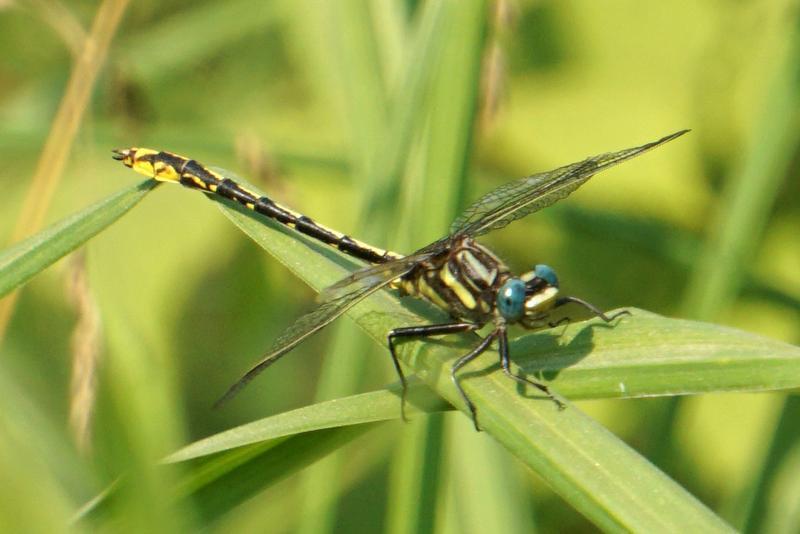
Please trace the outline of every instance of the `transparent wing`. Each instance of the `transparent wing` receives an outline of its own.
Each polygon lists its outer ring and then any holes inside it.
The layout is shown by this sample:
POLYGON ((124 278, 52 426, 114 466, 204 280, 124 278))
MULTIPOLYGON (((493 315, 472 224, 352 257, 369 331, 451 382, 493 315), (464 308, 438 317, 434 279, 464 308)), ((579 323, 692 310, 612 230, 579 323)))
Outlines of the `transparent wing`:
POLYGON ((682 130, 645 145, 620 151, 600 155, 550 171, 533 175, 504 185, 490 192, 468 207, 451 225, 451 235, 464 235, 477 236, 505 226, 518 219, 551 205, 570 194, 595 174, 641 154, 685 134, 688 130, 682 130))
POLYGON ((337 298, 341 294, 349 292, 354 285, 360 286, 364 285, 369 286, 396 279, 409 271, 416 265, 443 250, 450 241, 451 237, 447 236, 409 255, 385 263, 367 266, 357 271, 326 288, 320 293, 318 300, 325 301, 337 298))
POLYGON ((297 319, 294 324, 280 335, 260 361, 249 370, 217 401, 216 406, 221 405, 235 395, 255 377, 308 337, 320 330, 366 297, 388 284, 392 278, 378 279, 367 285, 361 284, 353 290, 323 302, 315 309, 297 319))

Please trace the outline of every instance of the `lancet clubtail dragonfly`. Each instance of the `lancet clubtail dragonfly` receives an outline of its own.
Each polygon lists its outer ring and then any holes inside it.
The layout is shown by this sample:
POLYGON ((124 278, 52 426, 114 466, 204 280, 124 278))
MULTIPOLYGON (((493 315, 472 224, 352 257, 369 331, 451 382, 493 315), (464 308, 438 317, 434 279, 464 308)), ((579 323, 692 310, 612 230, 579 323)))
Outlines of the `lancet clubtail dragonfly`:
POLYGON ((502 370, 513 380, 537 388, 561 408, 564 404, 554 396, 546 385, 511 372, 507 330, 510 324, 518 324, 529 330, 554 325, 550 320, 552 310, 568 304, 578 304, 608 323, 626 311, 609 316, 591 304, 577 297, 559 295, 559 279, 550 267, 540 264, 518 277, 493 253, 474 239, 563 199, 595 174, 679 137, 689 130, 683 130, 641 146, 591 157, 582 161, 507 183, 486 194, 466 209, 452 224, 448 235, 408 255, 377 248, 326 227, 266 197, 252 193, 221 170, 212 170, 194 160, 168 152, 141 148, 116 149, 113 157, 138 172, 159 181, 176 183, 212 195, 219 195, 370 264, 323 291, 320 305, 301 317, 278 338, 264 356, 232 386, 221 400, 229 398, 261 372, 312 334, 323 328, 364 298, 385 287, 397 290, 400 294, 420 297, 447 311, 453 320, 447 323, 397 328, 388 333, 387 340, 393 363, 402 385, 404 402, 407 383, 396 353, 396 341, 406 338, 419 338, 474 331, 492 323, 493 329, 470 352, 457 359, 451 368, 452 381, 471 414, 475 427, 479 429, 476 408, 460 384, 456 372, 486 350, 496 339, 502 370))

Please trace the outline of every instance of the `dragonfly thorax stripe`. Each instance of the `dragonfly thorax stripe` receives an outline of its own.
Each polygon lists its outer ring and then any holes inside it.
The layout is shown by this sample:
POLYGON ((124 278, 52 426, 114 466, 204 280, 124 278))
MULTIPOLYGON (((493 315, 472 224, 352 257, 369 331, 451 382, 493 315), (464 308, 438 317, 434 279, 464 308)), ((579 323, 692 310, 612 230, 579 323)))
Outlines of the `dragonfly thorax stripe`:
POLYGON ((464 272, 464 281, 477 291, 484 291, 493 287, 497 279, 498 271, 499 259, 492 256, 490 262, 485 258, 482 262, 471 250, 462 250, 457 253, 453 259, 451 259, 450 264, 459 266, 459 270, 464 272))

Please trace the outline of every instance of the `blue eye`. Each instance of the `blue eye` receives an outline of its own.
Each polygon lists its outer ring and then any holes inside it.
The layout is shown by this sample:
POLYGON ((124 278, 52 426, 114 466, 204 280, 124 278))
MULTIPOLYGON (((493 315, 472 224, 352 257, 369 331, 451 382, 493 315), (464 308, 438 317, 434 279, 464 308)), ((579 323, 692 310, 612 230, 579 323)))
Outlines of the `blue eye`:
POLYGON ((558 288, 559 284, 558 279, 556 274, 552 268, 544 264, 539 264, 534 267, 534 272, 536 276, 544 280, 551 286, 558 288))
POLYGON ((505 282, 497 294, 496 303, 501 315, 506 319, 510 321, 515 321, 520 319, 524 314, 525 294, 526 290, 525 283, 521 280, 517 278, 513 278, 505 282))

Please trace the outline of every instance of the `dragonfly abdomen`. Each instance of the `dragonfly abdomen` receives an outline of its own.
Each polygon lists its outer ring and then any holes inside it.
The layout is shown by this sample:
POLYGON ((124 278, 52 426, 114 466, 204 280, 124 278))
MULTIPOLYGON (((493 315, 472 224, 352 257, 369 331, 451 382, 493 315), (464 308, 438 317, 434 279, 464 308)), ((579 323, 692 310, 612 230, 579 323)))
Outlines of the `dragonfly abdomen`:
POLYGON ((260 196, 250 191, 232 179, 225 177, 194 160, 173 153, 140 148, 131 148, 114 151, 115 158, 140 173, 160 181, 178 183, 188 188, 195 189, 232 200, 248 209, 277 221, 325 244, 336 248, 344 253, 370 263, 377 264, 400 258, 400 254, 372 246, 319 224, 312 219, 280 204, 265 196, 260 196))

